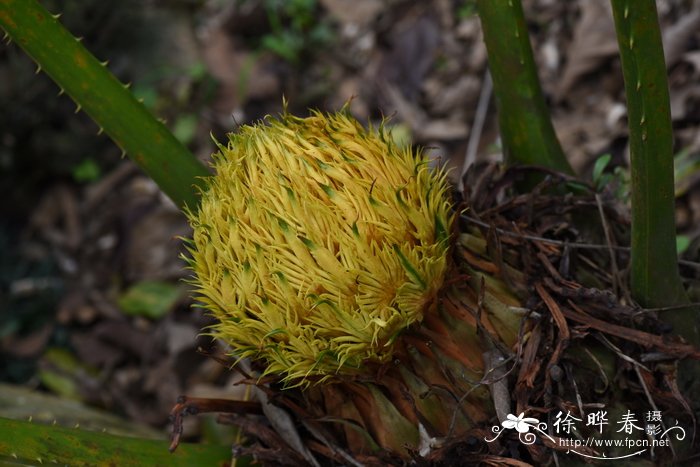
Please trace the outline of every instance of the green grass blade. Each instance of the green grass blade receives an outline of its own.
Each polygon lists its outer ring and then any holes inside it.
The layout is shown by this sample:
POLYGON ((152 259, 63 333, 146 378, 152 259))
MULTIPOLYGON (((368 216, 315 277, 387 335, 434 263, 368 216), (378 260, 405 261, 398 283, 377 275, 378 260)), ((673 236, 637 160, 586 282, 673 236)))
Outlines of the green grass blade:
MULTIPOLYGON (((667 76, 655 0, 611 0, 612 5, 625 85, 628 113, 631 162, 632 221, 631 258, 631 289, 634 299, 644 307, 660 307, 686 304, 688 300, 680 278, 677 261, 674 204, 673 139, 667 76)), ((668 312, 664 316, 680 334, 693 343, 698 343, 697 314, 689 310, 668 312)))
MULTIPOLYGON (((16 463, 22 465, 121 466, 119 467, 139 466, 213 466, 230 465, 231 451, 230 446, 211 445, 181 444, 174 453, 168 452, 168 441, 147 440, 87 431, 76 428, 65 428, 0 418, 0 461, 16 463)), ((248 461, 241 459, 237 465, 249 465, 248 461)))
POLYGON ((541 88, 520 0, 478 0, 477 4, 488 54, 499 117, 500 129, 506 160, 509 164, 531 164, 543 166, 570 174, 573 173, 554 131, 541 88))
POLYGON ((123 150, 149 175, 170 198, 180 206, 188 205, 193 208, 198 204, 198 193, 193 187, 201 183, 200 177, 208 175, 208 171, 168 130, 161 122, 157 121, 109 71, 43 7, 35 0, 0 0, 0 27, 68 94, 111 138, 123 150))

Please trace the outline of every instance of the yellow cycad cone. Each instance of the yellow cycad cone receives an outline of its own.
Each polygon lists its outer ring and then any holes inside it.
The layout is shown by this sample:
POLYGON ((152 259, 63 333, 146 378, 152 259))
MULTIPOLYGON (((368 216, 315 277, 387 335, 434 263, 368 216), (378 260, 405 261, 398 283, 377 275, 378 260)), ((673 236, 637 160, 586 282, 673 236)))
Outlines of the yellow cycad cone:
POLYGON ((255 359, 262 373, 286 384, 283 397, 295 398, 293 412, 307 422, 321 419, 352 455, 408 460, 425 448, 426 439, 454 439, 495 415, 487 387, 481 381, 487 369, 482 354, 494 345, 511 348, 520 330, 519 301, 510 286, 525 282, 521 273, 502 261, 492 262, 480 231, 472 226, 451 237, 453 222, 445 173, 430 169, 424 156, 397 147, 383 128, 367 130, 343 112, 329 115, 316 113, 306 119, 287 115, 243 128, 214 157, 215 176, 209 178, 198 212, 188 214, 194 230, 190 263, 200 301, 218 320, 208 332, 230 345, 232 357, 255 359), (449 286, 444 282, 448 273, 453 278, 449 286))
POLYGON ((287 115, 252 126, 244 126, 214 158, 215 176, 210 178, 198 211, 189 213, 193 234, 190 263, 199 300, 219 320, 209 332, 231 346, 233 356, 263 361, 266 374, 276 374, 288 384, 306 385, 337 375, 358 374, 366 363, 383 363, 390 360, 397 336, 435 307, 447 268, 448 233, 452 220, 444 172, 429 169, 426 158, 407 149, 398 149, 384 129, 367 130, 344 112, 329 115, 316 113, 306 119, 287 115))

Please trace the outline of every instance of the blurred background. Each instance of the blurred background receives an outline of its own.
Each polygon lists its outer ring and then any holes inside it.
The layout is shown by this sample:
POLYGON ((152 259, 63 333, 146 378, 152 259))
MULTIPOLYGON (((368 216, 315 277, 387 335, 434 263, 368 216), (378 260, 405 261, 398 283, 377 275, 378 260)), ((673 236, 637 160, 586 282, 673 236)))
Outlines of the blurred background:
MULTIPOLYGON (((229 397, 236 392, 231 373, 207 355, 222 351, 199 331, 210 321, 189 299, 181 238, 190 232, 183 215, 159 191, 82 112, 75 114, 75 106, 15 45, 0 45, 0 363, 0 416, 41 419, 134 433, 134 422, 144 435, 163 436, 170 410, 178 395, 229 397)), ((215 147, 212 138, 222 141, 239 126, 282 111, 283 96, 294 114, 305 115, 310 107, 333 111, 351 100, 351 112, 363 122, 378 122, 387 117, 397 142, 421 146, 439 161, 452 165, 452 180, 458 180, 463 164, 500 158, 495 108, 486 73, 487 57, 474 0, 124 0, 118 3, 95 0, 42 0, 49 11, 62 13, 61 22, 119 77, 196 154, 206 161, 215 147)), ((606 194, 626 201, 627 143, 624 91, 608 0, 524 0, 524 5, 540 75, 560 140, 575 170, 606 194)), ((687 0, 659 0, 658 5, 664 33, 676 143, 678 249, 685 259, 698 260, 700 209, 700 4, 687 0)), ((206 417, 188 420, 186 436, 225 441, 226 433, 206 417)))

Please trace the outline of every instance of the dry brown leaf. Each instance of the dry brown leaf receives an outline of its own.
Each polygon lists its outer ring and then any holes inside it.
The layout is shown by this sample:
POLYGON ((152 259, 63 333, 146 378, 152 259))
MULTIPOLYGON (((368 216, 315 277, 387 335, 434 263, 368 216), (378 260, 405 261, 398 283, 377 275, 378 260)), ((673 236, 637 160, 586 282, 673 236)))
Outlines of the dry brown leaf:
POLYGON ((379 78, 386 81, 399 89, 401 93, 411 102, 415 102, 421 90, 423 81, 433 65, 441 40, 440 28, 438 22, 433 16, 417 12, 406 17, 393 28, 390 39, 392 46, 390 52, 385 55, 379 70, 379 78))
POLYGON ((677 63, 688 49, 690 39, 695 35, 700 27, 700 2, 695 2, 696 6, 687 14, 683 16, 663 33, 663 41, 666 66, 670 67, 677 63))
POLYGON ((430 120, 427 114, 419 107, 409 102, 398 89, 398 88, 388 84, 384 86, 385 95, 393 107, 388 109, 396 112, 399 118, 409 125, 416 141, 421 142, 436 140, 450 140, 466 138, 469 131, 469 127, 465 122, 445 119, 435 120, 430 120))
POLYGON ((269 402, 267 394, 255 385, 253 389, 260 403, 262 409, 267 419, 282 439, 283 439, 311 465, 319 467, 321 466, 304 443, 295 426, 294 420, 285 410, 274 405, 269 402))
POLYGON ((348 23, 356 25, 359 27, 365 27, 372 23, 381 12, 387 8, 386 3, 379 0, 320 0, 321 5, 336 19, 343 23, 348 23))
MULTIPOLYGON (((440 80, 432 78, 426 79, 423 89, 425 93, 432 114, 443 115, 461 114, 466 107, 475 107, 478 99, 481 88, 481 81, 476 77, 472 75, 465 75, 450 83, 445 83, 440 80)), ((466 137, 464 133, 461 137, 466 137)))
POLYGON ((257 58, 250 52, 241 47, 222 27, 208 31, 202 44, 202 55, 209 72, 218 81, 217 98, 213 100, 212 106, 214 111, 226 122, 226 126, 230 126, 230 115, 235 110, 243 106, 247 99, 256 98, 270 98, 279 99, 281 86, 279 77, 274 73, 268 70, 262 58, 257 58))
POLYGON ((26 358, 36 358, 45 348, 54 330, 54 326, 48 323, 26 336, 19 336, 12 334, 3 337, 0 341, 0 348, 3 352, 7 352, 17 357, 26 358))
POLYGON ((700 50, 694 50, 689 52, 688 52, 683 55, 683 61, 688 63, 692 65, 694 70, 694 76, 697 77, 700 73, 700 50))
POLYGON ((581 17, 574 30, 573 40, 567 50, 566 55, 568 59, 556 92, 557 99, 562 100, 581 77, 595 70, 603 63, 611 57, 616 55, 618 50, 611 9, 608 0, 580 0, 579 4, 581 12, 581 17))
POLYGON ((187 274, 184 269, 185 262, 177 255, 178 250, 182 251, 181 242, 178 237, 189 235, 190 229, 183 215, 179 211, 171 209, 165 205, 157 205, 152 207, 135 207, 132 212, 127 214, 131 219, 130 226, 123 240, 125 253, 124 262, 124 276, 128 282, 137 282, 143 280, 162 280, 183 278, 187 274))
POLYGON ((102 369, 112 369, 118 362, 123 360, 126 356, 126 352, 104 341, 88 332, 83 333, 74 333, 71 337, 70 341, 80 360, 85 362, 92 366, 102 369))
POLYGON ((672 89, 670 103, 672 119, 675 121, 684 119, 694 114, 692 103, 695 103, 695 108, 697 108, 697 104, 700 99, 700 84, 691 83, 676 89, 672 89))

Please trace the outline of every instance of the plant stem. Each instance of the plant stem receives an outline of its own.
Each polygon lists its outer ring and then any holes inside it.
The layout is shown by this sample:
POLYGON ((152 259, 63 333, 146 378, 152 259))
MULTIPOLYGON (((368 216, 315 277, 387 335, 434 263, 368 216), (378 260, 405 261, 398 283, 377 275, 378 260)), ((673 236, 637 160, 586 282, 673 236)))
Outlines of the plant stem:
POLYGON ((567 161, 554 131, 541 88, 520 0, 478 0, 477 5, 489 58, 489 67, 491 71, 499 118, 500 129, 506 160, 509 164, 531 164, 543 166, 571 174, 573 170, 567 161))
MULTIPOLYGON (((632 196, 631 289, 634 300, 646 307, 659 307, 685 304, 689 302, 681 281, 677 262, 674 206, 673 139, 668 86, 661 36, 655 0, 611 0, 612 5, 625 85, 628 113, 631 162, 632 196)), ((665 314, 676 331, 693 343, 698 344, 697 314, 690 309, 665 314)))
POLYGON ((0 0, 0 25, 13 40, 68 94, 74 99, 79 109, 83 109, 159 186, 178 206, 194 208, 198 205, 198 194, 195 188, 209 172, 172 134, 163 124, 154 118, 142 104, 138 102, 126 87, 75 38, 41 5, 35 0, 0 0))

